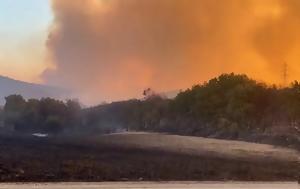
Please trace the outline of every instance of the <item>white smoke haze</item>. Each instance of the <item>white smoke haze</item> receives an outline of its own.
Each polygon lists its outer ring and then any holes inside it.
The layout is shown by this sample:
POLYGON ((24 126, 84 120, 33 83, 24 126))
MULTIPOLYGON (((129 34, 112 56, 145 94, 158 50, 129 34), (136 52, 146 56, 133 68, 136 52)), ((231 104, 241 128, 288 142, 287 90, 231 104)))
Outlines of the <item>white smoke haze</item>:
POLYGON ((281 71, 283 62, 287 61, 289 65, 289 80, 296 79, 300 72, 298 62, 300 21, 300 1, 296 0, 170 0, 52 0, 54 19, 47 44, 48 51, 55 69, 46 70, 43 77, 46 82, 56 85, 65 86, 74 90, 86 104, 97 103, 103 101, 119 100, 141 96, 143 89, 150 87, 158 91, 166 91, 176 89, 186 88, 222 73, 227 72, 245 73, 256 79, 278 83, 282 81, 281 71))

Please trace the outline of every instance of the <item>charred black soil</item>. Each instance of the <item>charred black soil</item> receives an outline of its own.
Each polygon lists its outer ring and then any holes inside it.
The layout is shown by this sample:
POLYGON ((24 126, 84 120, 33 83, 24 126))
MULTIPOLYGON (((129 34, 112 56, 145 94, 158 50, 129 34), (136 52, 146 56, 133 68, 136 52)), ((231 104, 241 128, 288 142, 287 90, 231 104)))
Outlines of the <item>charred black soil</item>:
POLYGON ((8 136, 0 136, 0 181, 5 182, 19 182, 80 181, 169 181, 177 180, 182 181, 189 180, 204 181, 222 181, 227 180, 250 181, 293 181, 298 179, 299 175, 299 166, 297 161, 286 161, 274 160, 271 158, 260 159, 230 158, 221 156, 197 155, 171 151, 155 148, 144 148, 106 142, 98 142, 97 145, 90 143, 91 139, 80 138, 61 137, 47 138, 35 138, 31 136, 24 137, 8 136))

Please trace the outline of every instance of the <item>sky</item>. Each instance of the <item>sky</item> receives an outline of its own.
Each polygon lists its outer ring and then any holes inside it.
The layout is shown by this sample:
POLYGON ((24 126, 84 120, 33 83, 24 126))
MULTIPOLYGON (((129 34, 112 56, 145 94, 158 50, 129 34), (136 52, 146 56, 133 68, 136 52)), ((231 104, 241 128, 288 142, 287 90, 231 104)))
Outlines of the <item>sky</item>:
POLYGON ((283 85, 283 73, 285 61, 287 65, 288 82, 300 79, 299 53, 300 49, 300 0, 294 0, 117 0, 28 0, 24 1, 16 0, 0 0, 0 74, 26 81, 44 83, 72 89, 82 101, 89 104, 94 103, 140 97, 144 89, 149 87, 156 91, 168 91, 187 88, 223 73, 244 73, 255 79, 271 84, 283 85))
POLYGON ((8 76, 17 79, 32 82, 41 82, 40 73, 47 67, 45 41, 48 35, 49 27, 53 18, 50 1, 46 0, 1 0, 0 3, 0 75, 8 76))

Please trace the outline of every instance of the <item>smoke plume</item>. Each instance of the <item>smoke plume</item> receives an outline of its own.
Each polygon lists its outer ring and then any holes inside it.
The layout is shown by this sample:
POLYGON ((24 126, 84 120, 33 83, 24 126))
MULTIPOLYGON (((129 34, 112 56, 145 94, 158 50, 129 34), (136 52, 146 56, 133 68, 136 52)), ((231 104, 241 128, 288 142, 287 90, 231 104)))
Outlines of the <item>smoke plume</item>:
POLYGON ((150 87, 158 91, 165 91, 185 88, 198 83, 225 72, 245 73, 256 79, 272 83, 282 83, 283 62, 287 62, 289 67, 289 80, 296 79, 300 72, 298 61, 299 39, 298 34, 300 30, 300 1, 295 0, 187 0, 64 0, 52 0, 54 19, 50 32, 47 46, 54 68, 46 70, 43 77, 46 82, 57 85, 67 86, 76 92, 88 103, 94 103, 103 100, 117 100, 141 96, 143 89, 150 87))

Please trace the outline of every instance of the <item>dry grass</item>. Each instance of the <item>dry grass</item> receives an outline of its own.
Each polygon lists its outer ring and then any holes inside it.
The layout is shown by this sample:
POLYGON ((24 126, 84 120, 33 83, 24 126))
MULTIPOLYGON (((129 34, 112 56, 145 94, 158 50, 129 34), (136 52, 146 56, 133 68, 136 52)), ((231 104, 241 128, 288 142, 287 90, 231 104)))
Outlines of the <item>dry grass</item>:
POLYGON ((99 137, 93 137, 89 139, 89 143, 94 144, 112 144, 124 147, 130 148, 151 149, 160 150, 168 152, 180 153, 188 155, 218 157, 234 159, 245 159, 262 160, 264 159, 277 161, 294 162, 299 161, 300 155, 299 151, 291 149, 270 145, 237 141, 214 139, 199 137, 195 137, 172 135, 159 134, 155 133, 131 132, 126 133, 106 135, 99 137))

